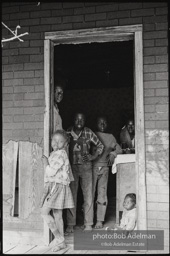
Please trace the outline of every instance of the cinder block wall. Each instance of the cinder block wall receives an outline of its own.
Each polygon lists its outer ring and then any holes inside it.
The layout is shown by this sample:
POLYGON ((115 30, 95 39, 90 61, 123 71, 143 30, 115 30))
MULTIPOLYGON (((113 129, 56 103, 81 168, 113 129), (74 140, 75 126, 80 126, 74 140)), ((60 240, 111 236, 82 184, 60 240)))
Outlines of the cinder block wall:
MULTIPOLYGON (((51 3, 33 2, 3 3, 2 14, 2 21, 13 30, 17 25, 21 25, 20 33, 29 32, 29 36, 24 37, 24 42, 22 43, 17 40, 4 44, 2 52, 3 112, 3 143, 7 142, 10 139, 17 140, 29 140, 43 145, 43 125, 44 103, 44 82, 43 78, 44 52, 43 44, 44 36, 44 32, 53 31, 74 29, 93 28, 138 24, 143 24, 144 68, 144 87, 145 121, 146 150, 147 186, 147 198, 148 228, 153 229, 165 229, 165 245, 168 244, 168 149, 168 7, 166 2, 156 2, 116 3, 108 2, 66 3, 51 3)), ((6 28, 2 28, 2 37, 6 38, 10 35, 6 28)))

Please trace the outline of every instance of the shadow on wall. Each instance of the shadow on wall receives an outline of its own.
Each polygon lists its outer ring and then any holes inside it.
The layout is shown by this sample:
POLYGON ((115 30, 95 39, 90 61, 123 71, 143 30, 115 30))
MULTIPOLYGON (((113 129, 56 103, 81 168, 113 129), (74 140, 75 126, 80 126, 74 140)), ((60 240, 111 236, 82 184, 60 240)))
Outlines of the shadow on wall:
POLYGON ((146 135, 148 136, 150 141, 152 144, 153 145, 148 145, 147 150, 147 155, 149 160, 148 160, 146 164, 147 166, 147 170, 148 174, 157 173, 161 176, 162 180, 167 184, 169 184, 169 160, 168 162, 169 156, 169 132, 165 130, 152 130, 150 131, 148 130, 146 135))

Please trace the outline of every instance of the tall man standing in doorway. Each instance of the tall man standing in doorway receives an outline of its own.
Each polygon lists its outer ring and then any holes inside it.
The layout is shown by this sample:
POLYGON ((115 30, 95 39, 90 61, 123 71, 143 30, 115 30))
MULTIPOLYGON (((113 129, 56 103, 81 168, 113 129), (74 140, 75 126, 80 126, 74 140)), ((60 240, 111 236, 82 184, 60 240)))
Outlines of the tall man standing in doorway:
POLYGON ((54 86, 54 99, 53 116, 53 129, 52 133, 56 132, 55 131, 63 129, 62 126, 62 120, 60 115, 59 112, 58 104, 62 101, 65 88, 66 88, 67 83, 67 79, 62 75, 58 72, 57 73, 57 77, 56 82, 54 86))
POLYGON ((74 180, 70 185, 70 187, 72 192, 75 205, 75 208, 67 210, 67 223, 68 225, 65 233, 69 233, 73 232, 74 227, 76 224, 77 196, 79 181, 80 178, 80 184, 82 189, 84 201, 83 207, 84 211, 84 230, 92 230, 93 220, 93 206, 92 183, 92 161, 96 159, 103 151, 104 147, 103 145, 93 131, 85 126, 85 116, 81 111, 75 115, 74 120, 74 125, 68 130, 68 134, 70 138, 69 149, 69 156, 73 174, 74 180), (91 145, 94 144, 97 148, 96 152, 92 156, 90 153, 91 145))

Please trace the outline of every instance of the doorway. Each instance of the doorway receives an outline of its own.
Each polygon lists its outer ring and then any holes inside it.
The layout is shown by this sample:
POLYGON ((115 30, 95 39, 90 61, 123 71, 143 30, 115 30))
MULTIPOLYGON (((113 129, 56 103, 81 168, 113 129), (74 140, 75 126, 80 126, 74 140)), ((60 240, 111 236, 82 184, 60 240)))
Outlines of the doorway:
MULTIPOLYGON (((67 81, 67 86, 64 93, 64 98, 59 105, 60 114, 62 118, 63 129, 67 130, 73 123, 74 114, 78 111, 82 111, 86 117, 86 126, 96 132, 97 117, 102 116, 106 116, 108 123, 108 128, 107 133, 113 134, 119 144, 119 137, 121 129, 125 124, 128 117, 134 116, 134 88, 133 65, 133 41, 131 41, 82 44, 62 44, 54 46, 54 84, 56 84, 58 79, 63 78, 67 81)), ((110 167, 109 174, 108 187, 107 191, 108 197, 108 204, 105 223, 107 226, 107 221, 111 221, 114 222, 116 213, 116 174, 112 175, 110 167)), ((79 189, 78 198, 78 214, 80 221, 78 219, 77 222, 83 225, 82 220, 82 204, 83 202, 81 189, 79 189)))
MULTIPOLYGON (((137 176, 136 180, 137 188, 137 200, 138 204, 137 206, 140 210, 138 216, 138 229, 146 229, 146 195, 145 172, 145 155, 144 132, 144 121, 143 88, 143 70, 142 25, 132 25, 134 26, 111 27, 107 28, 95 29, 90 29, 69 31, 57 32, 49 32, 45 33, 44 51, 45 63, 44 67, 45 87, 45 101, 46 109, 45 107, 44 126, 44 151, 48 156, 50 148, 49 142, 50 134, 50 122, 51 112, 53 101, 52 95, 54 83, 54 49, 56 45, 63 45, 67 44, 69 45, 74 44, 74 45, 98 43, 107 43, 116 42, 119 44, 122 42, 131 40, 133 45, 134 57, 133 61, 134 71, 133 79, 134 89, 134 103, 135 121, 136 155, 136 160, 135 167, 137 176)), ((46 241, 49 241, 49 236, 46 227, 44 231, 46 241)), ((106 68, 106 72, 105 75, 108 80, 109 74, 109 69, 106 68)), ((63 105, 66 101, 66 94, 65 96, 65 100, 63 100, 63 105)), ((64 129, 66 124, 63 124, 64 129)), ((65 119, 62 115, 63 121, 65 119)))

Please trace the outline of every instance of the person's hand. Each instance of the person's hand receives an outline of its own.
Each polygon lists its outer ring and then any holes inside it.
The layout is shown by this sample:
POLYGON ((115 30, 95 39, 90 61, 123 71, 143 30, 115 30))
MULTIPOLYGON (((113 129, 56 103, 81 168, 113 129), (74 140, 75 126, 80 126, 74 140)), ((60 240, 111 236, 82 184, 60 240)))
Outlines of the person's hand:
POLYGON ((131 152, 132 151, 128 148, 126 148, 126 154, 130 154, 131 152))
POLYGON ((49 163, 48 162, 48 158, 44 155, 42 157, 42 161, 45 168, 49 163))
POLYGON ((110 165, 111 167, 114 163, 115 157, 115 155, 110 153, 107 157, 106 159, 107 159, 109 167, 110 165))
POLYGON ((85 162, 93 161, 95 159, 93 155, 89 154, 86 154, 82 155, 82 160, 85 162))
POLYGON ((122 149, 122 154, 126 154, 126 149, 122 149))
POLYGON ((134 154, 135 152, 135 148, 131 148, 130 150, 131 154, 134 154))

